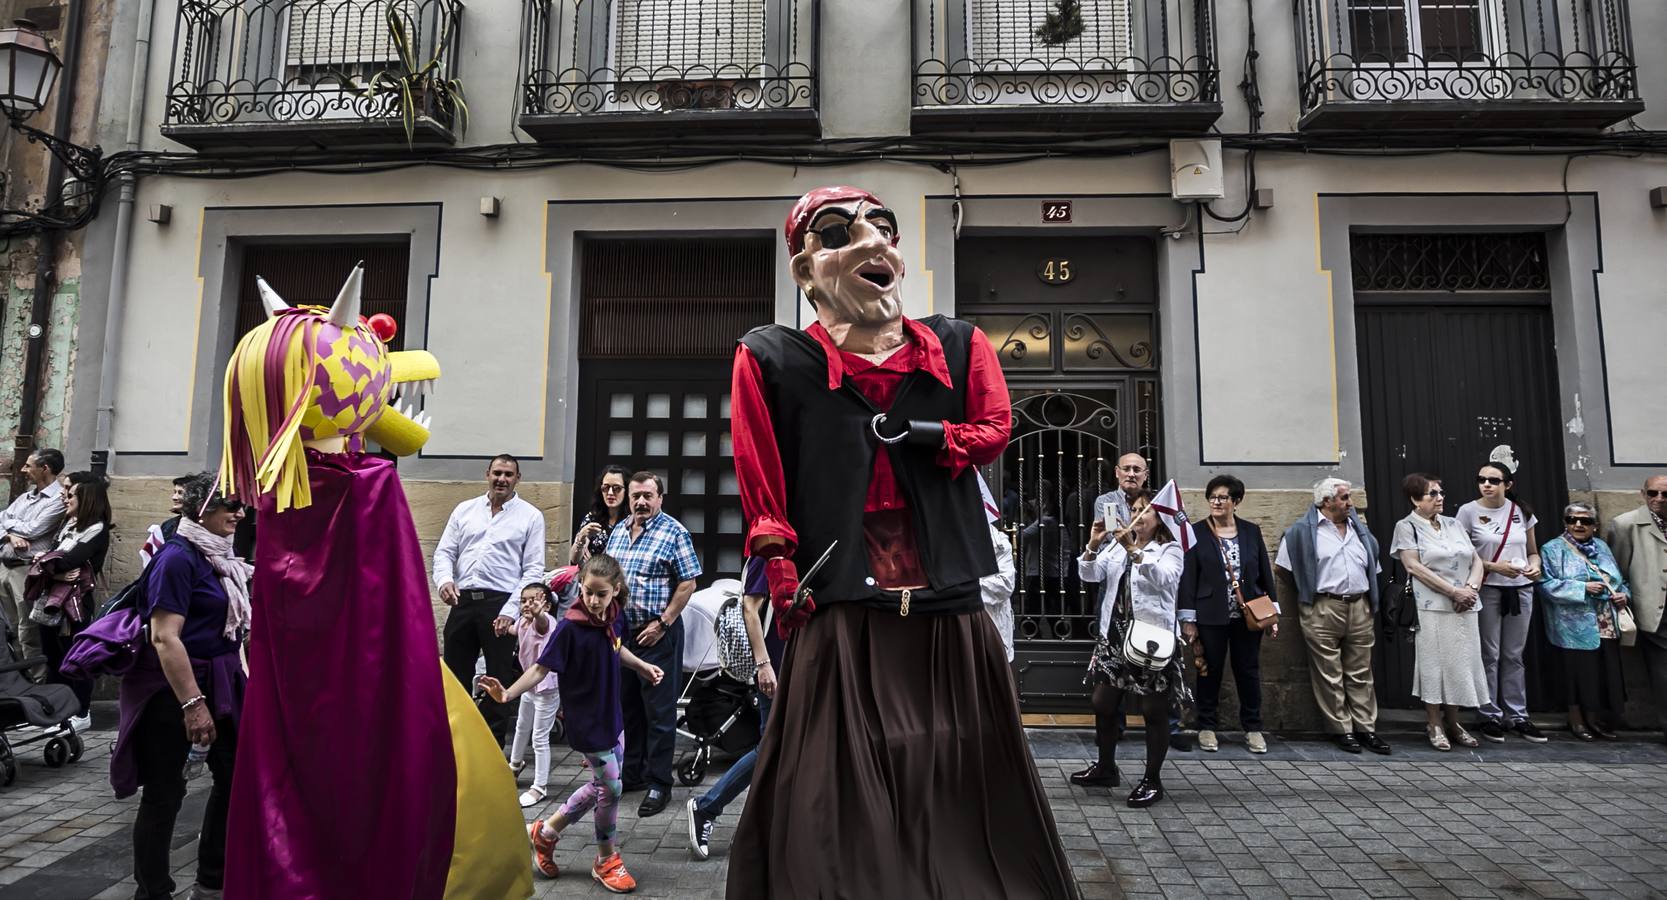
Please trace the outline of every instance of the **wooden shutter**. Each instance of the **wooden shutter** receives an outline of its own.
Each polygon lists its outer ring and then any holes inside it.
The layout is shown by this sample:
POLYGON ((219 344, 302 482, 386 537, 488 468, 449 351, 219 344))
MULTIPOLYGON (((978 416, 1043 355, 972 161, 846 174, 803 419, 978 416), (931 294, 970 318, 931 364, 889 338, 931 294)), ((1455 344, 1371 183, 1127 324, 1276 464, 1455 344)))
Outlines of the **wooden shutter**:
POLYGON ((667 359, 730 358, 737 340, 751 328, 774 321, 774 239, 762 238, 696 238, 590 239, 583 244, 583 258, 580 357, 595 359, 667 359))
POLYGON ((623 80, 680 78, 692 73, 720 77, 741 77, 764 62, 764 31, 766 3, 772 0, 616 0, 614 67, 623 80))
POLYGON ((1047 44, 1036 36, 1036 31, 1059 6, 1056 0, 967 0, 970 6, 968 20, 968 42, 971 58, 981 62, 1002 61, 1024 69, 1023 63, 1069 59, 1081 63, 1097 58, 1116 63, 1131 55, 1129 0, 1083 0, 1079 7, 1085 29, 1080 36, 1060 44, 1047 44))
MULTIPOLYGON (((387 4, 381 0, 298 0, 290 5, 288 15, 287 63, 292 66, 320 67, 393 62, 398 58, 386 21, 387 4)), ((407 31, 413 40, 417 40, 419 29, 408 14, 407 31)))
POLYGON ((389 313, 400 327, 389 349, 402 350, 406 336, 409 247, 405 244, 332 244, 327 245, 309 244, 250 245, 245 248, 241 276, 236 329, 237 339, 264 320, 265 312, 255 284, 256 275, 265 279, 288 304, 330 306, 356 262, 364 261, 366 269, 363 287, 361 314, 368 317, 377 313, 389 313))

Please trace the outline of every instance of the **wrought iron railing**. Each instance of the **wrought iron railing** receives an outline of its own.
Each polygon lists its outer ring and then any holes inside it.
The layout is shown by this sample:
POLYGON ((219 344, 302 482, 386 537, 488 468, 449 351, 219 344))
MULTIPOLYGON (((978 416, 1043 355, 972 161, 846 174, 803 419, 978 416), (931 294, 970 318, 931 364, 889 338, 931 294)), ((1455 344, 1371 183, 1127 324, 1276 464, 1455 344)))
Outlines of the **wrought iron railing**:
MULTIPOLYGON (((403 116, 397 92, 369 92, 365 89, 377 71, 405 72, 389 17, 390 9, 400 20, 414 60, 420 66, 436 58, 443 78, 455 78, 462 9, 461 0, 180 0, 164 123, 183 126, 318 122, 328 120, 398 120, 403 116)), ((415 96, 418 113, 449 127, 454 111, 446 99, 419 90, 415 96)))
POLYGON ((700 110, 770 110, 813 109, 816 104, 817 0, 523 0, 523 68, 521 110, 523 116, 586 115, 700 110))
POLYGON ((946 106, 1215 103, 1220 97, 1212 0, 914 0, 914 106, 946 106))
POLYGON ((1303 112, 1334 101, 1480 101, 1484 100, 1629 101, 1639 97, 1626 0, 1314 0, 1297 0, 1295 8, 1303 68, 1299 77, 1303 112))

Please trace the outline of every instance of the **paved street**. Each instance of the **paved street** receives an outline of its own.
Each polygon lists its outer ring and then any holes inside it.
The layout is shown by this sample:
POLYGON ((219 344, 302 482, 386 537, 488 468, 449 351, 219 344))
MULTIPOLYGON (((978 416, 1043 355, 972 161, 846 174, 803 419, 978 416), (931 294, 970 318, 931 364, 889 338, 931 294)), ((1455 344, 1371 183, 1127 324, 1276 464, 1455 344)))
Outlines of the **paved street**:
MULTIPOLYGON (((1516 741, 1475 752, 1437 753, 1409 734, 1396 740, 1394 757, 1347 757, 1324 743, 1275 741, 1267 757, 1251 757, 1234 738, 1217 754, 1177 754, 1165 780, 1171 799, 1147 811, 1123 807, 1122 792, 1082 791, 1064 779, 1087 755, 1087 732, 1032 731, 1032 745, 1084 897, 1531 897, 1667 897, 1667 745, 1643 735, 1619 744, 1577 745, 1563 733, 1541 748, 1516 741)), ((83 761, 60 771, 45 768, 38 747, 25 750, 18 782, 0 790, 0 898, 7 900, 74 900, 130 897, 128 841, 135 801, 114 802, 105 779, 115 708, 102 704, 83 761)), ((634 814, 640 795, 629 795, 621 810, 622 848, 646 898, 721 898, 727 848, 736 816, 726 816, 715 835, 713 860, 693 863, 686 852, 681 788, 672 807, 645 825, 634 814)), ((538 897, 605 896, 588 878, 588 822, 565 841, 559 860, 573 875, 538 883, 538 897)), ((180 883, 188 886, 194 858, 194 834, 206 788, 199 784, 188 799, 175 840, 180 883)), ((586 776, 572 753, 558 755, 552 808, 586 776)), ((1137 767, 1141 748, 1125 743, 1124 767, 1137 767)))

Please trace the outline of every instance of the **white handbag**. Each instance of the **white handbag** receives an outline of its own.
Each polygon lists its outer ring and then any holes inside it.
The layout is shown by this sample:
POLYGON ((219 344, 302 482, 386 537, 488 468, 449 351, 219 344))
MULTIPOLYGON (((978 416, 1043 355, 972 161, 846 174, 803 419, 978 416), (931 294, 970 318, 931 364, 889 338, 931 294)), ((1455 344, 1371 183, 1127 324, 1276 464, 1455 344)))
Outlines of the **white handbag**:
POLYGON ((1130 621, 1124 631, 1121 651, 1125 660, 1134 665, 1151 670, 1161 670, 1168 666, 1175 652, 1177 642, 1176 633, 1172 629, 1135 618, 1130 621))
POLYGON ((1629 606, 1616 608, 1615 623, 1620 645, 1624 647, 1635 646, 1637 639, 1638 631, 1635 618, 1629 606))

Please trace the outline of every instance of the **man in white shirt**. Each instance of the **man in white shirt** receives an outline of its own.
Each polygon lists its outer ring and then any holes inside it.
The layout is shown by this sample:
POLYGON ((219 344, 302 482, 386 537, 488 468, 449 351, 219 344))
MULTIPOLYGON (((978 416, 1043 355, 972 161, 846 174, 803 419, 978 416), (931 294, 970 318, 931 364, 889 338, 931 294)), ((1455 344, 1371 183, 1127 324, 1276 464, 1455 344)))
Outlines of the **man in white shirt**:
POLYGON ((1353 514, 1350 482, 1329 477, 1314 486, 1314 508, 1291 525, 1281 540, 1275 564, 1277 575, 1294 583, 1303 634, 1310 654, 1309 665, 1312 688, 1326 726, 1341 749, 1358 754, 1364 748, 1382 754, 1390 753, 1390 746, 1375 734, 1376 704, 1372 665, 1375 615, 1379 602, 1377 542, 1353 514))
MULTIPOLYGON (((451 609, 443 628, 443 661, 463 686, 473 692, 476 661, 484 652, 487 674, 508 685, 519 675, 515 638, 507 630, 519 614, 519 589, 541 578, 545 565, 545 524, 542 511, 515 495, 521 477, 518 460, 509 454, 499 454, 488 466, 486 495, 461 502, 452 513, 434 553, 433 576, 440 597, 451 609)), ((482 706, 484 717, 500 742, 512 715, 510 705, 487 701, 482 706)))
POLYGON ((1114 532, 1131 521, 1129 498, 1145 488, 1149 477, 1149 467, 1146 459, 1138 453, 1125 453, 1118 458, 1116 468, 1117 487, 1096 498, 1094 505, 1094 520, 1106 521, 1108 532, 1114 532))
MULTIPOLYGON (((38 554, 50 551, 65 514, 64 502, 58 478, 64 467, 64 457, 57 449, 42 449, 30 454, 22 470, 31 487, 13 501, 0 516, 0 565, 0 616, 15 634, 22 658, 43 656, 38 624, 30 619, 33 604, 25 601, 25 583, 29 565, 38 554)), ((45 667, 37 666, 26 674, 37 680, 45 674, 45 667)))

